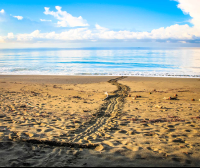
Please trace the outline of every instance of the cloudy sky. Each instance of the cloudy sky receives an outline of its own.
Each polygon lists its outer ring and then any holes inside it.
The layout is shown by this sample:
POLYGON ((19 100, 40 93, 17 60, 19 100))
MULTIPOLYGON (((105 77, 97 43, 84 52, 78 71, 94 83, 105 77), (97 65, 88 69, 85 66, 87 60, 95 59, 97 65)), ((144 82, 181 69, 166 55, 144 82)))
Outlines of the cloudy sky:
POLYGON ((22 0, 0 0, 0 48, 15 48, 48 47, 107 47, 148 47, 161 46, 200 47, 200 0, 131 0, 133 1, 125 0, 98 0, 58 0, 54 1, 44 0, 36 0, 32 1, 22 0))

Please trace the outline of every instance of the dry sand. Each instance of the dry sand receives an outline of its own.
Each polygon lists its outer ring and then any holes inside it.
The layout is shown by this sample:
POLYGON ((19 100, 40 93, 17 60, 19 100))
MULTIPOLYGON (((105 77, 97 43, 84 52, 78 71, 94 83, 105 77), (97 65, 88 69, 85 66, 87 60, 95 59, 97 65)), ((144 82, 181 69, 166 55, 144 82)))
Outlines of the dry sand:
POLYGON ((92 76, 2 76, 0 78, 0 166, 79 166, 83 167, 100 166, 104 167, 119 166, 185 166, 189 167, 194 166, 199 167, 200 149, 200 79, 144 77, 136 77, 92 76), (106 98, 105 92, 107 91, 110 97, 106 98))

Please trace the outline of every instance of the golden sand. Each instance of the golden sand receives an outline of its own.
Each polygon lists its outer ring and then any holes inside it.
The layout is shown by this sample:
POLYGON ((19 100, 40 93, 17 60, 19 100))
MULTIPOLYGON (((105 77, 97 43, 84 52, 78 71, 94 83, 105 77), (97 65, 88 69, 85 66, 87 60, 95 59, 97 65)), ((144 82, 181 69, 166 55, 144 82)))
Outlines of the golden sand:
POLYGON ((200 154, 200 79, 143 77, 83 76, 2 76, 0 78, 0 166, 7 166, 105 166, 196 166, 200 166, 199 160, 200 154), (106 99, 105 92, 109 93, 106 99))

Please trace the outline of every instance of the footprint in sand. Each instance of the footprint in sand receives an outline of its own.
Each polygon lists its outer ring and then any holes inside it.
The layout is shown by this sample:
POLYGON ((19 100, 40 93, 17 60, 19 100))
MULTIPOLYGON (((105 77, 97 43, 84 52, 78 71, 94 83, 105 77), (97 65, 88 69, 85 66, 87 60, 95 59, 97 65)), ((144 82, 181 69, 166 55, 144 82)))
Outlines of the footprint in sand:
POLYGON ((126 130, 122 130, 122 129, 116 132, 120 133, 125 134, 128 132, 126 130))
POLYGON ((41 129, 37 129, 37 132, 41 132, 43 130, 41 129))
POLYGON ((150 147, 146 147, 146 149, 152 151, 152 148, 150 147))
POLYGON ((53 131, 53 129, 47 129, 43 132, 49 132, 53 131))
POLYGON ((174 138, 176 139, 171 139, 172 142, 181 143, 185 143, 185 140, 184 140, 180 138, 174 138))
POLYGON ((166 127, 173 128, 174 128, 174 125, 169 125, 166 127))

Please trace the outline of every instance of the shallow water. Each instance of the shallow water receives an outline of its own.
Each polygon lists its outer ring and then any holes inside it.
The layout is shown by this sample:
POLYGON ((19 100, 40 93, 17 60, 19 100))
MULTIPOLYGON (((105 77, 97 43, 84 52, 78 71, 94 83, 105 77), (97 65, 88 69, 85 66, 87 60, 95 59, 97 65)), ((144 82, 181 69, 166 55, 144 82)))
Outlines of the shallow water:
POLYGON ((68 49, 43 49, 40 48, 36 49, 6 49, 0 50, 0 75, 110 75, 151 76, 187 77, 200 77, 200 48, 90 48, 68 49))

